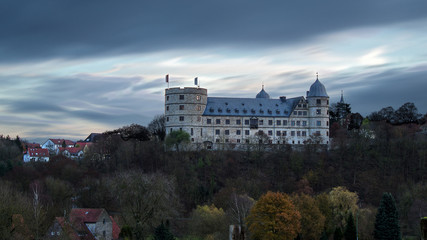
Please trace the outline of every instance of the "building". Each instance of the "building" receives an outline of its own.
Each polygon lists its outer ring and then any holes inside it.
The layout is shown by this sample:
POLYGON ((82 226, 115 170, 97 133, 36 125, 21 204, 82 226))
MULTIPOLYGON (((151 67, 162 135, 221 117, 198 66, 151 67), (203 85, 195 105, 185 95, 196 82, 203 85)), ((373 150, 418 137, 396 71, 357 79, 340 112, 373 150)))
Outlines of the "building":
POLYGON ((216 149, 220 146, 229 146, 237 149, 247 144, 306 144, 314 141, 323 144, 329 144, 329 97, 324 86, 317 78, 304 97, 287 98, 283 96, 276 99, 270 97, 264 88, 253 98, 240 98, 208 97, 207 89, 197 87, 169 88, 165 90, 165 124, 167 133, 179 130, 188 132, 191 137, 191 141, 197 148, 216 149))
POLYGON ((82 209, 76 208, 72 209, 68 217, 56 217, 53 223, 46 234, 46 239, 71 239, 75 240, 92 239, 104 239, 106 240, 119 239, 120 229, 114 219, 110 216, 108 214, 105 209, 82 209))
POLYGON ((26 152, 24 152, 23 159, 24 162, 37 161, 49 162, 49 153, 48 149, 36 148, 28 148, 26 152))
POLYGON ((48 139, 42 146, 43 149, 47 149, 51 152, 55 152, 57 151, 59 147, 64 147, 65 144, 65 147, 74 147, 75 143, 73 141, 64 139, 48 139))

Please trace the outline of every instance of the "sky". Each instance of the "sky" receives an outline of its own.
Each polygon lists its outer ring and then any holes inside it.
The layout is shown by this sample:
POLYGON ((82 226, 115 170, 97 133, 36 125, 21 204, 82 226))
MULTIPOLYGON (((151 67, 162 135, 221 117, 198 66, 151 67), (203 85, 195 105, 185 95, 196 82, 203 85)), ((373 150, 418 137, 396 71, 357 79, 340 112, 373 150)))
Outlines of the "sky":
POLYGON ((0 135, 19 136, 30 141, 42 142, 50 138, 83 139, 91 133, 112 130, 133 123, 147 125, 155 116, 164 112, 165 75, 170 74, 170 87, 192 87, 197 76, 201 87, 208 89, 208 95, 218 97, 255 97, 263 85, 272 98, 305 96, 319 72, 319 79, 326 87, 331 103, 338 102, 342 90, 346 102, 351 104, 352 112, 358 112, 365 116, 384 107, 391 106, 396 109, 407 102, 413 102, 422 114, 427 113, 427 0, 360 0, 356 1, 334 0, 305 0, 297 1, 275 0, 264 1, 244 0, 158 0, 154 1, 142 0, 95 0, 91 1, 77 0, 2 0, 0 4, 0 135))

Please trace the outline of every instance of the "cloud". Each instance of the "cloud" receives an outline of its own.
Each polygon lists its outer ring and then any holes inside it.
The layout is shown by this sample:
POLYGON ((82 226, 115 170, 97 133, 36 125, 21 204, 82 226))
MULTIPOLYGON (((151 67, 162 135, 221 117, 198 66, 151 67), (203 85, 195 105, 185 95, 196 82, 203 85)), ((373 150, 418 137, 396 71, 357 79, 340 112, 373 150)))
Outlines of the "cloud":
POLYGON ((364 26, 387 24, 426 17, 427 2, 420 0, 377 2, 367 0, 347 2, 333 0, 304 2, 298 1, 272 1, 268 3, 256 1, 198 1, 194 0, 180 1, 132 1, 125 3, 112 0, 87 2, 43 0, 37 2, 17 0, 6 0, 1 3, 0 18, 1 31, 0 36, 0 61, 6 62, 17 61, 27 61, 54 58, 78 58, 84 56, 102 56, 124 54, 132 54, 136 52, 149 52, 173 49, 190 49, 222 45, 250 49, 254 46, 282 45, 287 43, 296 42, 339 30, 364 26))

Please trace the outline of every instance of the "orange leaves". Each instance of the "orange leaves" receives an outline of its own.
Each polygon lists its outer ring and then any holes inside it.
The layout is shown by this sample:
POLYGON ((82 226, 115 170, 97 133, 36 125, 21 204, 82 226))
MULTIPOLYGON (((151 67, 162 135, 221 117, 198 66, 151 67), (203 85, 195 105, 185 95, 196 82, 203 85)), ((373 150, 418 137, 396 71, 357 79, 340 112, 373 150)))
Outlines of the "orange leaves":
POLYGON ((262 196, 252 208, 247 220, 250 232, 252 233, 255 239, 270 240, 293 240, 298 234, 300 232, 301 226, 300 222, 301 216, 288 195, 283 193, 278 193, 268 192, 262 196))

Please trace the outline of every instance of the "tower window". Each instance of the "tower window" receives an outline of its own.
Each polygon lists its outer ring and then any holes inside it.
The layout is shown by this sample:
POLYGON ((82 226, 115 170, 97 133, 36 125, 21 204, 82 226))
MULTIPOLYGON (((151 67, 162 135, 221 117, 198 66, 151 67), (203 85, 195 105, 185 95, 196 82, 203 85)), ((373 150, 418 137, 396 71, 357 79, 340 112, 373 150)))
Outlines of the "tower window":
POLYGON ((216 124, 221 124, 221 119, 216 119, 216 124))
POLYGON ((273 125, 273 121, 272 120, 268 120, 268 125, 273 125))
POLYGON ((226 119, 225 122, 226 124, 230 124, 230 119, 226 119))
POLYGON ((207 119, 207 124, 211 124, 212 122, 212 120, 211 119, 207 119))
POLYGON ((281 120, 276 120, 276 125, 281 125, 281 120))
POLYGON ((197 101, 200 101, 201 100, 201 96, 199 95, 197 95, 196 98, 197 101))
POLYGON ((230 134, 230 130, 225 130, 225 135, 229 135, 230 134))
POLYGON ((184 121, 184 116, 180 116, 179 119, 179 121, 184 121))
POLYGON ((316 124, 317 126, 321 126, 321 121, 317 121, 316 124))
POLYGON ((216 129, 215 132, 216 135, 220 135, 220 130, 218 129, 216 129))
POLYGON ((179 105, 179 110, 184 110, 184 105, 179 105))
POLYGON ((169 106, 167 106, 166 109, 166 111, 169 111, 169 106))
POLYGON ((168 118, 167 116, 166 121, 169 122, 169 117, 168 118))
POLYGON ((321 99, 316 99, 316 104, 319 105, 321 104, 321 99))
POLYGON ((281 131, 276 131, 276 136, 280 136, 281 135, 281 131))
POLYGON ((250 131, 249 130, 245 130, 245 135, 250 135, 250 131))
POLYGON ((288 121, 287 120, 283 120, 283 124, 285 127, 288 123, 288 121))
POLYGON ((236 120, 236 125, 240 125, 241 124, 241 120, 239 119, 236 120))
POLYGON ((182 100, 184 100, 184 95, 179 95, 179 99, 182 100))
POLYGON ((291 131, 291 136, 295 136, 295 131, 291 131))
POLYGON ((316 114, 319 115, 321 114, 321 109, 316 109, 316 114))
POLYGON ((194 131, 192 127, 190 130, 192 132, 190 133, 192 137, 194 135, 194 131))
POLYGON ((241 130, 236 130, 236 135, 241 135, 241 130))
POLYGON ((166 96, 166 100, 169 101, 169 96, 166 96))
POLYGON ((298 120, 296 123, 297 126, 300 126, 301 124, 300 120, 299 122, 298 120))
POLYGON ((201 106, 199 104, 197 107, 197 111, 201 111, 201 106))
POLYGON ((269 130, 268 133, 269 136, 273 135, 272 134, 272 130, 269 130))
POLYGON ((249 120, 247 118, 245 121, 245 125, 249 125, 249 120))

